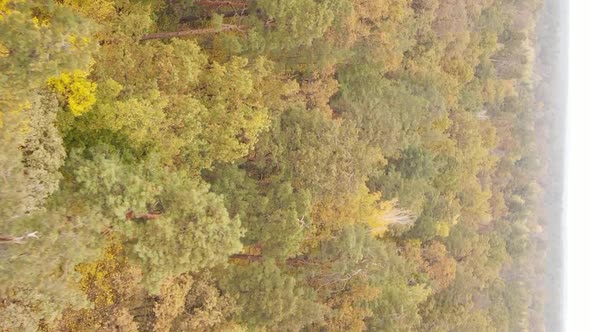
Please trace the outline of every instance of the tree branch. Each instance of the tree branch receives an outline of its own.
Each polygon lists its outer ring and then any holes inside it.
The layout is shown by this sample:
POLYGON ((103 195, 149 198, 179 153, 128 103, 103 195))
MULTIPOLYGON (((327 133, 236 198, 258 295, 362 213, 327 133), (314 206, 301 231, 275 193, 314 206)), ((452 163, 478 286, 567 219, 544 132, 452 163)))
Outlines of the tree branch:
POLYGON ((38 231, 34 231, 18 237, 7 235, 0 235, 0 244, 22 244, 28 240, 29 238, 33 238, 38 239, 40 234, 38 231))

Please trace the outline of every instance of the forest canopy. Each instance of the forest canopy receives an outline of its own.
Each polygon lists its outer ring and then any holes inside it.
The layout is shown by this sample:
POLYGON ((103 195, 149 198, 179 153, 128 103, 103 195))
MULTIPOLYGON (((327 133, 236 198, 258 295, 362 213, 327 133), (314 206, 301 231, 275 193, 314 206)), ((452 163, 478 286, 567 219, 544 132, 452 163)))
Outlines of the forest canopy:
POLYGON ((538 42, 543 6, 540 0, 0 0, 0 309, 0 331, 540 331, 544 329, 544 274, 547 237, 543 206, 547 173, 548 120, 553 109, 544 104, 540 72, 550 67, 538 42))

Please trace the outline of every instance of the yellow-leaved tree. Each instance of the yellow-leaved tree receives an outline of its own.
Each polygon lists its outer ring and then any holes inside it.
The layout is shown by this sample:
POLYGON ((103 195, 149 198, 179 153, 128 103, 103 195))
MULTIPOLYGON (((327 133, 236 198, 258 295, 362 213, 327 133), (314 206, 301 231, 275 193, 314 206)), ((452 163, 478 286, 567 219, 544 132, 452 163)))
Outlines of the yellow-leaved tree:
POLYGON ((59 97, 61 103, 75 116, 81 115, 89 111, 96 101, 95 93, 96 89, 96 84, 87 78, 88 73, 80 70, 75 70, 72 72, 64 72, 56 77, 51 77, 48 81, 49 88, 55 92, 59 97))

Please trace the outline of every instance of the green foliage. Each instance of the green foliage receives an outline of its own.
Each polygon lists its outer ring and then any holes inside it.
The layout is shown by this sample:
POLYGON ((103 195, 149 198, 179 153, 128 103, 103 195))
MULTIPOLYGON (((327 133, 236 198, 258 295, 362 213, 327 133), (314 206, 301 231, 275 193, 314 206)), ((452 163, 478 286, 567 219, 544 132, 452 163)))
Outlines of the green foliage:
POLYGON ((407 263, 403 257, 391 252, 387 252, 384 260, 388 262, 384 269, 372 276, 377 284, 382 285, 381 294, 376 300, 369 304, 373 314, 373 318, 368 325, 368 329, 373 330, 387 330, 392 328, 401 331, 407 331, 416 330, 420 325, 422 318, 419 313, 419 305, 426 301, 432 290, 428 286, 413 279, 415 272, 414 267, 407 263))
POLYGON ((142 175, 148 172, 145 167, 125 164, 115 155, 111 155, 106 151, 95 150, 91 151, 92 159, 84 159, 80 152, 76 151, 71 155, 71 166, 75 169, 73 173, 78 193, 87 199, 93 198, 95 206, 100 207, 104 215, 119 220, 124 220, 127 211, 143 211, 151 204, 155 204, 157 195, 163 190, 156 183, 152 183, 142 175))
POLYGON ((278 176, 285 176, 293 179, 295 188, 312 188, 312 194, 321 196, 339 192, 356 192, 357 188, 374 172, 376 167, 382 162, 382 158, 376 148, 372 147, 359 137, 360 133, 351 122, 331 119, 325 114, 306 110, 301 107, 296 107, 285 112, 280 119, 274 123, 269 135, 264 136, 256 150, 256 156, 253 162, 254 171, 262 177, 278 176))
POLYGON ((411 86, 402 81, 395 81, 389 80, 382 74, 381 68, 365 64, 348 67, 339 74, 341 85, 341 91, 334 103, 334 108, 342 112, 343 117, 351 120, 358 125, 361 135, 367 138, 372 145, 380 148, 385 157, 395 157, 399 156, 400 151, 419 138, 416 132, 427 120, 428 101, 422 96, 412 93, 411 86))
POLYGON ((243 310, 238 317, 238 321, 243 323, 251 329, 259 329, 274 330, 281 329, 287 331, 297 331, 311 324, 321 322, 325 311, 325 307, 313 301, 313 294, 310 289, 297 285, 296 279, 281 271, 279 267, 269 259, 263 262, 250 264, 245 266, 233 266, 226 278, 222 279, 222 289, 232 294, 239 294, 238 301, 243 310))
POLYGON ((259 248, 265 256, 285 258, 299 253, 304 240, 309 234, 309 229, 304 225, 305 219, 309 219, 311 198, 307 191, 296 191, 290 182, 276 182, 270 185, 261 185, 251 178, 242 170, 234 166, 227 165, 224 167, 220 167, 213 173, 207 176, 212 183, 212 191, 224 196, 226 208, 230 214, 239 218, 245 230, 245 234, 242 242, 247 246, 254 246, 259 248))
POLYGON ((278 50, 287 50, 302 46, 310 46, 314 40, 322 37, 332 22, 334 16, 331 10, 324 4, 309 0, 288 0, 280 1, 262 0, 256 2, 255 10, 259 11, 264 20, 257 20, 254 24, 254 28, 249 37, 254 49, 264 52, 270 52, 278 50))
POLYGON ((94 150, 90 160, 75 157, 76 169, 76 185, 80 193, 96 202, 106 216, 118 221, 118 228, 130 239, 127 244, 129 255, 144 268, 144 278, 151 291, 157 290, 160 282, 169 276, 210 267, 225 263, 229 255, 240 251, 241 247, 239 240, 241 231, 239 219, 231 219, 226 210, 220 197, 208 192, 208 186, 185 176, 181 173, 169 174, 149 164, 143 165, 125 165, 119 158, 94 150), (146 217, 141 221, 133 221, 133 215, 151 214, 156 217, 146 217))
POLYGON ((396 168, 397 168, 403 177, 409 179, 417 178, 432 179, 435 168, 433 157, 429 152, 414 146, 410 146, 402 152, 402 156, 396 168))
POLYGON ((78 278, 75 268, 77 264, 97 256, 101 240, 100 233, 108 222, 91 211, 84 212, 76 211, 72 204, 61 197, 59 205, 70 206, 70 209, 60 208, 56 210, 50 207, 46 213, 18 219, 7 225, 3 224, 3 233, 21 235, 37 230, 39 238, 28 238, 24 244, 4 244, 0 258, 2 262, 0 266, 1 278, 0 296, 2 304, 0 327, 10 330, 34 330, 40 319, 50 321, 56 318, 64 308, 71 307, 79 308, 85 304, 83 294, 73 286, 78 278), (74 212, 78 214, 73 217, 74 212))
POLYGON ((144 269, 145 280, 150 290, 156 290, 160 282, 170 276, 190 271, 199 271, 203 269, 226 264, 229 255, 239 252, 242 247, 240 242, 241 232, 239 219, 230 218, 220 197, 208 191, 208 186, 191 181, 183 177, 173 176, 165 185, 162 193, 159 197, 159 202, 164 210, 161 218, 143 223, 135 223, 125 226, 125 233, 133 240, 129 245, 129 253, 144 269))
POLYGON ((24 172, 27 179, 27 186, 26 190, 27 196, 24 201, 27 211, 31 211, 43 206, 44 201, 50 195, 57 190, 61 176, 60 169, 63 165, 65 157, 65 152, 62 143, 62 139, 56 127, 56 118, 58 110, 57 100, 50 94, 46 92, 41 92, 33 101, 30 109, 25 111, 28 118, 26 125, 26 137, 21 149, 22 153, 22 163, 24 167, 24 172))
POLYGON ((27 180, 24 174, 24 166, 22 163, 22 153, 19 147, 24 143, 25 137, 23 133, 22 123, 24 116, 16 112, 9 112, 3 115, 3 124, 0 128, 0 142, 3 147, 3 152, 0 156, 0 167, 2 167, 3 175, 0 179, 0 217, 6 223, 10 223, 21 216, 27 211, 27 207, 23 200, 28 196, 26 189, 28 185, 27 180))

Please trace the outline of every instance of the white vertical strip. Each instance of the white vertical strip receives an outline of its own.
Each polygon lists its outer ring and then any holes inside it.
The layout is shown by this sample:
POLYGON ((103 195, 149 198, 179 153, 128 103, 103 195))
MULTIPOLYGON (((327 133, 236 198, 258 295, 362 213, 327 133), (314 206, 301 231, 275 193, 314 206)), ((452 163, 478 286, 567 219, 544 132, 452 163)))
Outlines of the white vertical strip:
POLYGON ((566 145, 565 186, 565 295, 564 315, 566 331, 590 331, 590 309, 588 305, 590 298, 590 120, 590 0, 571 0, 570 4, 569 19, 569 82, 566 145))

